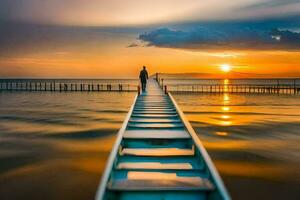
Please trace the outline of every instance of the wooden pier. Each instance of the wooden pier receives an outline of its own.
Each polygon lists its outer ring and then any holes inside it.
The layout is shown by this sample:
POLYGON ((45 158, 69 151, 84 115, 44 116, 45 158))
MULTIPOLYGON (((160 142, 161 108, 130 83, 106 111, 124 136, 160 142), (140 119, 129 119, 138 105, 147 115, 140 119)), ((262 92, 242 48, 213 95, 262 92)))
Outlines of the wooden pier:
POLYGON ((229 200, 231 199, 220 177, 209 156, 201 142, 170 93, 164 92, 154 80, 149 80, 147 91, 137 95, 118 134, 115 144, 108 159, 106 168, 97 192, 96 200, 131 200, 135 199, 142 200, 202 200, 208 199, 213 200, 229 200))
POLYGON ((171 92, 187 92, 192 93, 190 92, 197 93, 242 93, 263 94, 294 94, 292 95, 300 94, 300 85, 288 84, 273 85, 269 84, 259 85, 247 84, 249 85, 243 84, 169 84, 165 85, 161 85, 161 87, 166 88, 167 86, 167 90, 171 92))
POLYGON ((36 81, 32 82, 24 81, 1 81, 0 84, 0 91, 40 91, 63 92, 96 92, 105 91, 130 92, 134 91, 135 93, 138 89, 137 85, 130 84, 105 83, 81 83, 61 82, 57 82, 53 81, 49 82, 40 82, 36 81))

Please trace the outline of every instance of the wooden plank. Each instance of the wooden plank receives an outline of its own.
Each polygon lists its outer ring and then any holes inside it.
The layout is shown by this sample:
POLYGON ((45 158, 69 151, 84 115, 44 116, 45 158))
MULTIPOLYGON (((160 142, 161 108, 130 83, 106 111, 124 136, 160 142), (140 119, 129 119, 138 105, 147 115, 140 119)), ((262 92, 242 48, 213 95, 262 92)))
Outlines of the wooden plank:
POLYGON ((193 169, 193 166, 189 163, 169 163, 151 162, 122 162, 117 165, 117 169, 155 169, 173 169, 182 170, 193 169))
POLYGON ((190 135, 184 130, 158 130, 160 131, 154 130, 142 130, 144 131, 136 130, 127 130, 124 134, 124 138, 131 139, 160 139, 158 138, 166 139, 183 139, 190 138, 190 135))
POLYGON ((126 155, 145 156, 155 156, 159 157, 164 156, 193 156, 195 152, 194 149, 195 148, 188 149, 170 148, 125 148, 121 150, 120 155, 126 155))
POLYGON ((156 173, 149 174, 154 178, 147 179, 142 177, 145 177, 145 173, 139 173, 141 174, 136 173, 131 175, 138 178, 133 179, 111 180, 108 185, 108 190, 125 191, 171 191, 180 191, 202 190, 209 191, 214 189, 213 184, 207 179, 203 179, 199 177, 181 177, 167 178, 167 176, 163 176, 157 177, 159 175, 156 173))

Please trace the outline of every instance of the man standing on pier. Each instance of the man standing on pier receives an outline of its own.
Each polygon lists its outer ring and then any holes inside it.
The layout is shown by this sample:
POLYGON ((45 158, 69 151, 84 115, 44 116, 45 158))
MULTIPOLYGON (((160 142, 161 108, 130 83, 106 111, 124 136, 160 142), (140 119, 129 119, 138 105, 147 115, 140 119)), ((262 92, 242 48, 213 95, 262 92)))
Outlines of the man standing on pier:
POLYGON ((146 86, 148 77, 148 73, 145 66, 143 66, 143 70, 141 70, 139 77, 141 82, 142 88, 143 93, 146 89, 146 86))

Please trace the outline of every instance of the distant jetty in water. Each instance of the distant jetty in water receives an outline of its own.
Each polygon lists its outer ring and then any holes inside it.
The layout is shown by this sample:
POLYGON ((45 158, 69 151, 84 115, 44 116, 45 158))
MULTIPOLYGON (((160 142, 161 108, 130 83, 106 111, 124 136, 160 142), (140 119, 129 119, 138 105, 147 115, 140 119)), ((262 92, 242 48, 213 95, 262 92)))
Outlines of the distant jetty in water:
POLYGON ((166 89, 171 92, 202 93, 242 93, 265 94, 300 94, 300 85, 284 84, 270 84, 266 85, 260 84, 255 85, 239 84, 171 84, 169 85, 165 85, 166 89))
POLYGON ((114 80, 114 83, 103 83, 103 81, 100 83, 94 83, 89 80, 72 79, 68 80, 42 79, 19 79, 21 80, 15 79, 6 79, 5 81, 3 78, 0 82, 0 91, 27 91, 31 92, 36 91, 64 92, 97 92, 106 91, 129 92, 138 92, 138 85, 130 83, 116 83, 114 80))
MULTIPOLYGON (((165 91, 183 93, 241 93, 264 94, 288 94, 295 95, 300 94, 300 79, 229 79, 231 80, 223 79, 172 79, 156 77, 160 85, 165 91)), ((140 88, 137 80, 126 81, 119 79, 104 80, 74 79, 0 79, 0 91, 25 91, 32 92, 37 91, 60 92, 135 92, 139 92, 140 88)))
POLYGON ((165 90, 170 92, 187 93, 241 93, 264 94, 291 94, 295 95, 300 94, 300 79, 169 79, 159 78, 159 83, 165 90))

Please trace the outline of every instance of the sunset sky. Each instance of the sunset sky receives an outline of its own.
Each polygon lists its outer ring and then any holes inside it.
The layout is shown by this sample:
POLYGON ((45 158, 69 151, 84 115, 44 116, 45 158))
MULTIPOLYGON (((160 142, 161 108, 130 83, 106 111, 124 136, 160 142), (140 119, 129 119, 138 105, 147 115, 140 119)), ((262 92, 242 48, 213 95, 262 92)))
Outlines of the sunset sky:
POLYGON ((226 74, 230 77, 240 78, 255 77, 300 77, 300 0, 238 0, 232 1, 220 0, 90 0, 0 0, 0 78, 119 78, 135 78, 142 65, 146 65, 151 73, 159 72, 172 73, 199 73, 210 74, 210 77, 220 77, 226 74), (230 71, 226 72, 221 70, 223 65, 230 66, 230 71))

